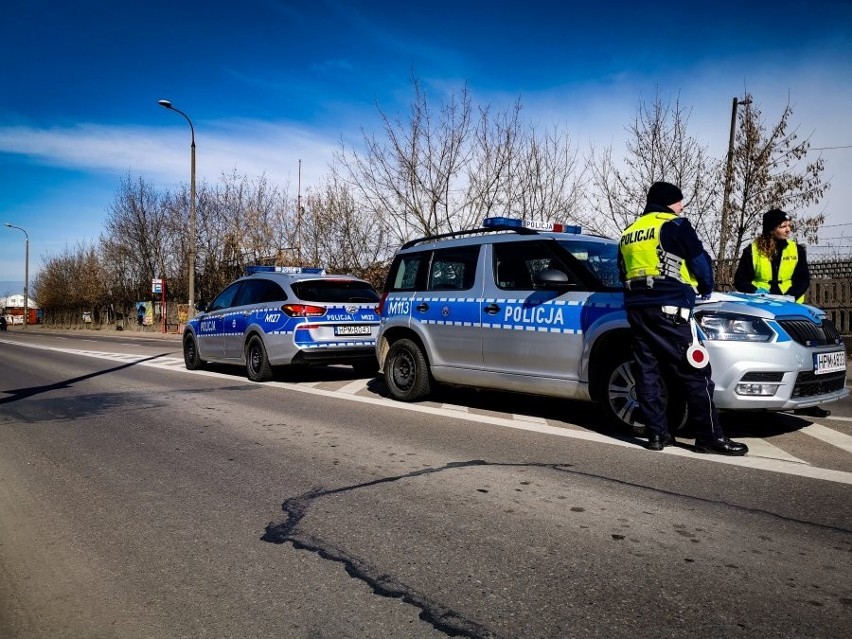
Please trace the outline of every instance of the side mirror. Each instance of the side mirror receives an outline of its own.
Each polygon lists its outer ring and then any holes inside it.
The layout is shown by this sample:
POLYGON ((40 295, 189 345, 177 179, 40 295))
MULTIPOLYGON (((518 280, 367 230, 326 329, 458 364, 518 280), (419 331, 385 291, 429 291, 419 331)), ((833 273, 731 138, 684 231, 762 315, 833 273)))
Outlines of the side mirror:
POLYGON ((534 279, 534 286, 537 288, 562 290, 575 287, 575 283, 563 272, 557 269, 552 269, 548 268, 542 270, 537 273, 534 279))
POLYGON ((195 304, 195 310, 202 313, 206 312, 207 308, 207 303, 203 301, 200 301, 195 304))

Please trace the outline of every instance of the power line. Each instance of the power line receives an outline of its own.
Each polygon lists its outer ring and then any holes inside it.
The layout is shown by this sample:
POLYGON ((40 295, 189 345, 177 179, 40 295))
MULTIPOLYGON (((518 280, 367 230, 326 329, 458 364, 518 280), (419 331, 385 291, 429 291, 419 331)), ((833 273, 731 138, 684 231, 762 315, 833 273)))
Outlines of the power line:
POLYGON ((810 147, 809 151, 810 150, 828 150, 843 149, 847 149, 852 148, 852 145, 844 145, 840 146, 820 147, 810 147))

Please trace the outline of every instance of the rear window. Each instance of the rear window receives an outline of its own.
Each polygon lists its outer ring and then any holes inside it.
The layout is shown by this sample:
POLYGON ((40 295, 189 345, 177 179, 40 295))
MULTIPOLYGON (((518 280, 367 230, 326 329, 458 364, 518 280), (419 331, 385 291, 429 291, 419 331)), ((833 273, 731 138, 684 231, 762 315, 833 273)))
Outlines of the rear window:
POLYGON ((305 301, 328 303, 370 303, 379 301, 379 296, 369 283, 360 281, 327 279, 329 280, 309 280, 292 283, 292 288, 298 299, 305 301))

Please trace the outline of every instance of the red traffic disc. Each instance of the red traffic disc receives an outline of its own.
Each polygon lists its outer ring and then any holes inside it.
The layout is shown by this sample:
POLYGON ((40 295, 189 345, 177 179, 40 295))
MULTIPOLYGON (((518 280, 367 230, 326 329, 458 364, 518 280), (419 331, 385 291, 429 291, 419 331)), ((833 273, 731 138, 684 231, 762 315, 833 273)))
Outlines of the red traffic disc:
POLYGON ((709 355, 704 347, 696 344, 694 344, 688 348, 686 355, 688 363, 695 368, 703 368, 709 364, 709 355))

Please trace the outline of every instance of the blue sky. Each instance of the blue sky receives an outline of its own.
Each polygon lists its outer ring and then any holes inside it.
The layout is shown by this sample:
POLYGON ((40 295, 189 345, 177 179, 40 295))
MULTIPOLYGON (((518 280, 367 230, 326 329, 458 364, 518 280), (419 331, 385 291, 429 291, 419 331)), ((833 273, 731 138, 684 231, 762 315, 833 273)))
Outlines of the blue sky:
MULTIPOLYGON (((725 156, 732 98, 749 90, 768 120, 776 120, 789 100, 794 107, 793 124, 818 147, 845 147, 822 150, 832 188, 817 210, 827 212, 826 244, 852 245, 852 4, 847 0, 805 2, 775 1, 692 3, 506 1, 212 0, 126 1, 6 0, 0 27, 0 220, 26 228, 30 237, 30 277, 34 276, 45 257, 96 239, 122 178, 130 174, 167 190, 189 181, 189 129, 182 117, 155 104, 167 98, 191 117, 196 130, 198 178, 214 182, 223 171, 266 177, 295 194, 300 159, 303 191, 327 173, 332 154, 342 139, 357 144, 363 130, 378 127, 377 104, 387 112, 406 114, 413 74, 432 92, 455 91, 466 81, 477 103, 507 107, 520 96, 526 120, 542 125, 566 127, 580 150, 612 144, 620 148, 639 101, 670 94, 692 109, 689 131, 719 157, 725 156)), ((23 278, 24 234, 0 225, 0 293, 23 278)))

